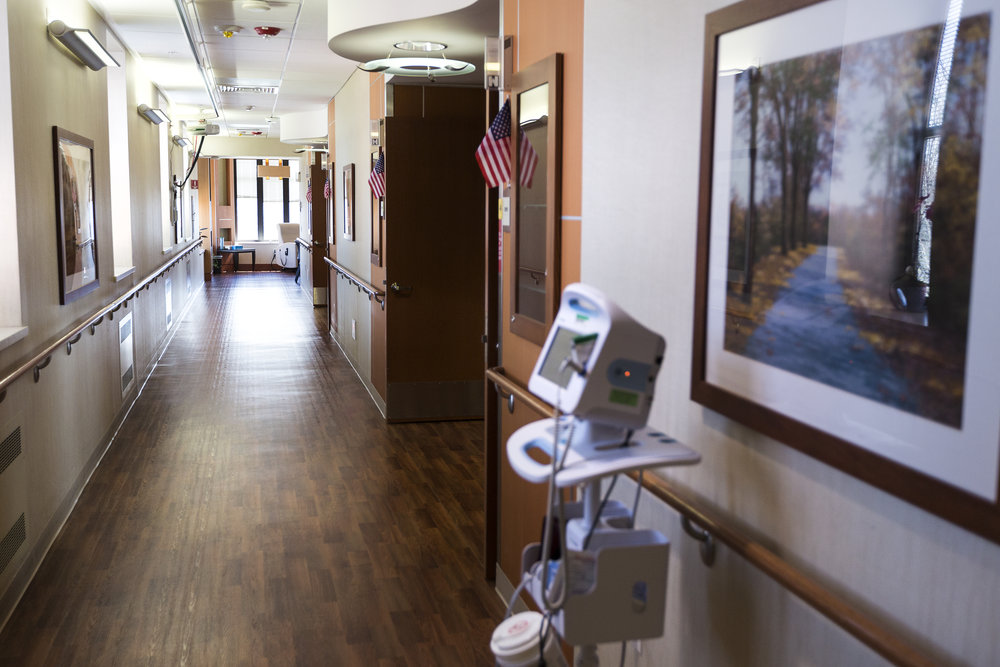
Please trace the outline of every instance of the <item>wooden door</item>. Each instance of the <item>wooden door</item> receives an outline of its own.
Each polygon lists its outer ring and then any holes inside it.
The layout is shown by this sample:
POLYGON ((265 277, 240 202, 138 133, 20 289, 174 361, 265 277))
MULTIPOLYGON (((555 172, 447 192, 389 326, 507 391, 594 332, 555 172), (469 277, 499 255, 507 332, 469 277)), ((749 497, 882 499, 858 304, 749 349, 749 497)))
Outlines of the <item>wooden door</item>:
POLYGON ((473 156, 482 136, 482 91, 470 91, 472 112, 460 117, 391 117, 386 119, 386 198, 384 250, 387 300, 385 312, 386 338, 387 418, 392 421, 482 417, 483 395, 484 267, 483 183, 473 156))

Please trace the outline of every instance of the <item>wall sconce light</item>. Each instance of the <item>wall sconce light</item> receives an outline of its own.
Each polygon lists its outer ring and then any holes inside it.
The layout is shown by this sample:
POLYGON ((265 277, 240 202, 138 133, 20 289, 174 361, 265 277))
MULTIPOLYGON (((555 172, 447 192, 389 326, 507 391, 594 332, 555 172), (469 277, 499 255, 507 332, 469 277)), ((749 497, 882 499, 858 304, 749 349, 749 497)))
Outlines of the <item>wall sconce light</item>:
POLYGON ((192 144, 191 140, 185 137, 178 135, 173 135, 172 140, 176 145, 182 148, 187 148, 193 145, 192 144))
POLYGON ((48 32, 70 50, 77 58, 91 69, 97 71, 106 66, 116 67, 121 66, 97 39, 90 30, 81 28, 70 28, 62 20, 55 20, 48 24, 48 32))
POLYGON ((140 104, 138 107, 138 112, 151 122, 158 125, 164 122, 170 122, 169 118, 161 109, 155 108, 151 108, 145 104, 140 104))

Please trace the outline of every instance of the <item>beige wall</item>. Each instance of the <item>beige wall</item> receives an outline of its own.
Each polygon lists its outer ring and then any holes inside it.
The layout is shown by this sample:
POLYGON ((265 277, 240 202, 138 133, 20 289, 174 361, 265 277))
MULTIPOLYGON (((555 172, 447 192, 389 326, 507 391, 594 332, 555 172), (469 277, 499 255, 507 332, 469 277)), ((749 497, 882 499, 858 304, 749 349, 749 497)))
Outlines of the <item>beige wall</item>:
MULTIPOLYGON (((0 376, 4 376, 46 345, 112 301, 173 257, 179 248, 163 252, 159 132, 133 111, 138 102, 154 99, 156 91, 129 58, 129 120, 133 257, 138 270, 120 282, 114 282, 113 267, 108 140, 107 75, 82 66, 46 33, 48 7, 42 2, 9 2, 6 26, 14 61, 11 68, 16 186, 18 253, 23 309, 29 335, 0 352, 0 376), (55 125, 93 140, 100 288, 69 304, 59 304, 52 129, 55 125)), ((0 406, 0 439, 20 426, 23 452, 0 477, 0 535, 5 534, 20 514, 25 513, 28 537, 0 576, 0 619, 2 623, 103 451, 124 406, 119 377, 118 322, 128 311, 134 315, 135 369, 141 384, 166 338, 165 300, 170 297, 175 320, 201 285, 203 274, 200 255, 191 255, 170 272, 172 292, 167 296, 162 278, 92 334, 86 331, 68 356, 64 348, 57 349, 36 384, 30 372, 12 384, 0 406), (187 283, 188 266, 192 280, 190 290, 187 283)), ((102 40, 107 29, 84 0, 63 0, 53 14, 76 26, 88 27, 102 40)))
MULTIPOLYGON (((721 1, 643 0, 631 3, 585 3, 582 276, 668 339, 668 349, 650 421, 696 448, 704 459, 699 466, 662 473, 773 545, 775 551, 895 629, 939 664, 1000 665, 1000 547, 724 418, 688 400, 693 316, 704 15, 727 4, 721 1)), ((659 526, 672 540, 665 636, 644 644, 641 656, 630 653, 628 665, 842 665, 883 664, 880 659, 724 548, 712 570, 701 565, 694 543, 680 531, 676 514, 647 497, 640 511, 640 524, 659 526)), ((603 659, 616 665, 617 651, 609 648, 603 659)))
MULTIPOLYGON (((367 182, 370 172, 369 116, 370 111, 369 74, 357 70, 336 95, 334 172, 331 177, 335 200, 335 241, 337 248, 336 261, 370 282, 371 272, 370 248, 371 244, 371 198, 367 182), (343 168, 350 163, 354 163, 354 241, 343 237, 343 168)), ((339 329, 337 337, 338 342, 371 392, 376 395, 371 384, 371 321, 370 308, 379 306, 345 280, 332 278, 332 285, 336 285, 339 329), (356 322, 356 338, 352 338, 352 319, 356 322)))

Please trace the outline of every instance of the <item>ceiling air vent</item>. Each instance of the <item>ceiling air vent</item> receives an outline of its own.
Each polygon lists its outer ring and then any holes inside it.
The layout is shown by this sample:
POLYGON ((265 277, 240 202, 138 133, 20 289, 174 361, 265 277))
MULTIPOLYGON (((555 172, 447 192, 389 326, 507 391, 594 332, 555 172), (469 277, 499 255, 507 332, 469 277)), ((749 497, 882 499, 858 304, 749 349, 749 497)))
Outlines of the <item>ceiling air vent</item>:
POLYGON ((277 90, 277 87, 250 86, 245 86, 225 84, 218 85, 218 90, 223 93, 265 94, 276 94, 277 90))

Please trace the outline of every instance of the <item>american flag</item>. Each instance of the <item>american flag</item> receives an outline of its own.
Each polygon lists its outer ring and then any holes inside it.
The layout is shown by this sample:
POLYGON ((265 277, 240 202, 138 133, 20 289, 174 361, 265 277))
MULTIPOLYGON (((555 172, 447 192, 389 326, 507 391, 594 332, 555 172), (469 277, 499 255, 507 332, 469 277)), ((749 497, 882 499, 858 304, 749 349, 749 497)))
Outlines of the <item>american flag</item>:
POLYGON ((384 153, 380 153, 368 181, 370 187, 373 193, 377 197, 381 197, 385 196, 385 164, 384 153))
POLYGON ((538 162, 538 155, 524 132, 520 132, 519 164, 520 168, 519 179, 520 184, 527 188, 531 188, 534 173, 538 162))
POLYGON ((511 124, 509 99, 504 104, 490 126, 484 138, 476 151, 476 158, 484 178, 490 187, 499 187, 508 181, 510 177, 510 144, 511 124))
POLYGON ((332 194, 331 185, 329 177, 327 177, 324 184, 324 198, 328 200, 330 199, 332 194))
POLYGON ((312 188, 311 179, 308 183, 306 193, 306 201, 309 203, 313 202, 312 201, 312 188))

